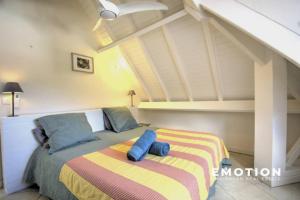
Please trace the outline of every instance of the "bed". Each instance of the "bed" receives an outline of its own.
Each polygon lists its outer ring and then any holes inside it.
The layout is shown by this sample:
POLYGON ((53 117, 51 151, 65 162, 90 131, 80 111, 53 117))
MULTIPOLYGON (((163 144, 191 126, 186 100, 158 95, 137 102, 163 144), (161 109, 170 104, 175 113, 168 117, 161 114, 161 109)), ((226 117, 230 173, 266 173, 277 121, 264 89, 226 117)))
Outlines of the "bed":
POLYGON ((198 200, 206 199, 213 193, 216 180, 212 173, 213 168, 219 169, 223 161, 229 158, 228 153, 222 141, 217 137, 211 134, 177 130, 151 128, 147 127, 140 127, 135 129, 127 131, 117 134, 110 131, 100 131, 96 133, 99 140, 94 141, 72 147, 53 154, 49 155, 47 150, 41 147, 37 148, 31 157, 26 169, 25 178, 26 182, 30 184, 38 184, 41 194, 55 200, 95 199, 140 199, 158 199, 198 200), (152 129, 156 131, 159 141, 171 143, 171 150, 169 156, 165 157, 160 157, 151 155, 147 155, 144 161, 134 163, 127 160, 126 153, 137 138, 143 134, 146 129, 152 129))

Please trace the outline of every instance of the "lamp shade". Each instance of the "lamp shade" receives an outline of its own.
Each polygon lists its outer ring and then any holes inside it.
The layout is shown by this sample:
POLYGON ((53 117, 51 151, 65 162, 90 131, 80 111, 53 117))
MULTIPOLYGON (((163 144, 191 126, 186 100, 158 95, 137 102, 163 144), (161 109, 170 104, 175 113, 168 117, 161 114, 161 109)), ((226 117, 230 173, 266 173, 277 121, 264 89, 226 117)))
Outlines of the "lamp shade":
POLYGON ((128 94, 129 95, 131 96, 136 95, 135 91, 134 90, 130 90, 128 94))
POLYGON ((20 85, 18 84, 20 83, 14 82, 7 82, 4 87, 2 92, 4 93, 11 92, 17 92, 15 93, 21 92, 19 93, 23 92, 23 91, 20 85))

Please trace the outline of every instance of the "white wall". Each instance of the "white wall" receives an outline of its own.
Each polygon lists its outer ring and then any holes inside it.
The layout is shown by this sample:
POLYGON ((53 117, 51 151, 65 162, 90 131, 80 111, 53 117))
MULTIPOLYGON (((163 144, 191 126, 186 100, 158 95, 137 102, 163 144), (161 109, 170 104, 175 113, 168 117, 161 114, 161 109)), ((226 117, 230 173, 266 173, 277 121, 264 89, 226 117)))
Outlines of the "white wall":
MULTIPOLYGON (((222 113, 192 112, 173 111, 141 110, 139 113, 139 118, 141 122, 146 122, 151 123, 152 126, 166 128, 170 128, 209 132, 213 133, 223 138, 226 145, 230 150, 243 153, 253 154, 254 150, 254 113, 222 113)), ((300 124, 300 115, 295 114, 288 115, 288 136, 287 149, 289 150, 299 136, 300 124)))
POLYGON ((166 128, 170 128, 190 130, 208 132, 214 133, 224 139, 225 144, 232 150, 251 154, 253 153, 254 143, 254 115, 250 113, 218 113, 196 112, 168 111, 148 111, 144 110, 139 112, 140 121, 145 122, 150 122, 153 126, 166 128))
MULTIPOLYGON (((72 0, 25 0, 4 0, 0 2, 0 23, 1 27, 0 40, 0 86, 9 81, 19 81, 25 93, 21 95, 21 104, 17 111, 18 114, 63 111, 115 105, 123 105, 129 103, 128 90, 135 87, 137 83, 128 67, 122 59, 120 54, 116 48, 101 55, 96 53, 97 46, 97 41, 90 30, 94 22, 89 21, 83 10, 76 1, 72 0), (95 61, 95 74, 89 74, 71 71, 71 52, 74 52, 94 57, 95 61)), ((0 115, 4 116, 9 113, 9 106, 0 104, 0 115)))
MULTIPOLYGON (((97 40, 91 32, 91 28, 94 22, 89 21, 76 0, 0 0, 0 7, 0 91, 5 82, 12 81, 16 81, 20 83, 24 91, 21 97, 20 107, 16 110, 17 114, 50 112, 76 110, 80 110, 88 108, 97 108, 105 106, 124 105, 129 104, 129 98, 127 95, 129 89, 133 88, 138 90, 136 81, 126 62, 124 62, 118 49, 113 49, 101 55, 96 53, 97 46, 97 40), (71 52, 74 52, 94 57, 95 61, 95 74, 88 74, 71 71, 71 52)), ((10 106, 1 104, 0 100, 0 117, 10 114, 10 106)), ((0 98, 4 98, 0 92, 0 98)))

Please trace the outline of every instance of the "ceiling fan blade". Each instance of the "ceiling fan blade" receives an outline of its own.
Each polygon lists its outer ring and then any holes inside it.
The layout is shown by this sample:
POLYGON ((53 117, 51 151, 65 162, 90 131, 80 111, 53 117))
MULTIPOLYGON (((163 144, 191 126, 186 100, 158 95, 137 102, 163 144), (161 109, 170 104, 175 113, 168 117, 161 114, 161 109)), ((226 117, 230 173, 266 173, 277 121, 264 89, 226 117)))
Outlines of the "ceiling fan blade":
POLYGON ((113 4, 113 3, 106 0, 99 0, 100 4, 106 9, 109 9, 111 4, 113 4))
POLYGON ((118 5, 117 5, 120 11, 119 17, 120 16, 130 14, 138 12, 148 11, 161 10, 168 10, 168 8, 167 6, 163 4, 158 2, 146 1, 134 1, 136 2, 131 2, 118 5))
POLYGON ((99 18, 99 19, 93 29, 93 31, 95 31, 100 27, 102 22, 102 18, 99 18))

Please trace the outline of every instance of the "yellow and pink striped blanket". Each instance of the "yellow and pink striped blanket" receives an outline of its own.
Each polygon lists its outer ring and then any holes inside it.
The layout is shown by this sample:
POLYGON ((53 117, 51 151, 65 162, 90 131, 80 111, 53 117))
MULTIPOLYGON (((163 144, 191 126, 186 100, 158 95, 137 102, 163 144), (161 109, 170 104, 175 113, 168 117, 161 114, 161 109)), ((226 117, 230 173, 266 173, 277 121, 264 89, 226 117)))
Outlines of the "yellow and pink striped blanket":
POLYGON ((62 168, 60 174, 60 181, 80 200, 106 200, 110 199, 151 200, 161 200, 165 199, 174 200, 205 200, 208 196, 210 187, 213 185, 216 179, 213 175, 213 169, 219 169, 221 161, 225 158, 229 158, 228 152, 221 139, 209 133, 205 133, 175 130, 165 129, 156 130, 158 141, 167 142, 171 145, 171 150, 168 156, 164 157, 160 157, 152 155, 147 155, 143 161, 135 163, 127 160, 126 154, 137 138, 126 142, 115 145, 105 149, 76 158, 66 163, 62 168))

